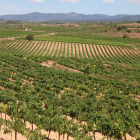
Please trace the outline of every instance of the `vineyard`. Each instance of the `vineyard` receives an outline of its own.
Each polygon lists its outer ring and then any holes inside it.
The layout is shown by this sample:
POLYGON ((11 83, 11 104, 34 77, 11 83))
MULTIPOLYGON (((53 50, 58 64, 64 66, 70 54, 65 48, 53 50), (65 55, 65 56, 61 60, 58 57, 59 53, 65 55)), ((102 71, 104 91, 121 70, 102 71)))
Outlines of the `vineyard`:
POLYGON ((113 62, 122 63, 139 64, 140 60, 140 51, 135 49, 131 47, 121 47, 117 46, 101 45, 88 44, 72 43, 57 42, 47 41, 39 41, 11 40, 13 41, 10 40, 6 41, 2 41, 0 44, 0 49, 7 52, 13 53, 17 53, 29 55, 31 54, 39 56, 61 57, 69 57, 82 58, 86 58, 98 60, 108 61, 113 62))
MULTIPOLYGON (((96 139, 96 133, 101 133, 107 138, 115 138, 120 139, 125 138, 127 134, 133 136, 138 137, 139 127, 140 123, 139 122, 139 102, 138 102, 140 91, 140 86, 138 85, 135 86, 131 83, 129 81, 126 83, 115 79, 113 80, 98 78, 94 76, 70 72, 52 69, 47 67, 41 66, 39 63, 35 62, 35 58, 30 58, 24 59, 23 55, 11 55, 1 54, 0 57, 1 62, 0 65, 1 72, 0 73, 0 85, 1 89, 0 93, 0 97, 1 107, 0 105, 1 112, 5 113, 15 120, 12 122, 6 119, 1 119, 1 124, 6 126, 5 132, 14 129, 16 133, 18 132, 28 138, 35 139, 42 139, 43 137, 40 132, 39 129, 42 129, 48 132, 47 138, 51 132, 57 132, 59 140, 61 136, 65 136, 65 139, 69 139, 69 137, 76 139, 83 139, 89 140, 93 138, 96 139), (39 128, 35 130, 32 126, 33 133, 29 134, 29 129, 25 129, 26 127, 26 122, 30 122, 32 125, 34 124, 39 128)), ((91 65, 95 66, 96 65, 98 66, 96 70, 100 71, 102 68, 102 64, 100 61, 96 61, 91 65)), ((133 77, 133 72, 130 76, 128 77, 133 77)), ((140 73, 140 69, 136 71, 140 73)))
POLYGON ((127 38, 128 39, 101 36, 97 35, 91 35, 91 29, 96 29, 92 32, 102 32, 107 29, 111 29, 109 25, 93 27, 92 25, 84 24, 78 25, 82 28, 76 27, 71 28, 59 26, 55 27, 48 26, 42 27, 38 22, 33 27, 31 22, 27 27, 32 28, 33 32, 28 32, 15 30, 1 30, 0 37, 9 37, 14 34, 19 38, 11 40, 5 39, 0 42, 0 139, 5 140, 87 140, 140 140, 140 57, 139 40, 127 38), (25 35, 29 35, 41 35, 39 36, 35 36, 35 39, 30 41, 26 39, 25 35), (47 33, 48 31, 56 34, 52 36, 42 35, 47 33))

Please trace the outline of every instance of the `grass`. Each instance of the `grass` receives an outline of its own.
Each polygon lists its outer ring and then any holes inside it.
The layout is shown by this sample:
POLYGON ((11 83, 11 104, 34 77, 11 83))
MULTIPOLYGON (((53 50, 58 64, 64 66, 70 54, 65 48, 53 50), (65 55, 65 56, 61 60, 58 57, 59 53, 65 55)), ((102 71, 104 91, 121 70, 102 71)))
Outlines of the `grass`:
POLYGON ((46 34, 46 32, 37 32, 25 31, 11 30, 4 30, 0 29, 0 38, 14 37, 21 36, 33 35, 37 35, 46 34))

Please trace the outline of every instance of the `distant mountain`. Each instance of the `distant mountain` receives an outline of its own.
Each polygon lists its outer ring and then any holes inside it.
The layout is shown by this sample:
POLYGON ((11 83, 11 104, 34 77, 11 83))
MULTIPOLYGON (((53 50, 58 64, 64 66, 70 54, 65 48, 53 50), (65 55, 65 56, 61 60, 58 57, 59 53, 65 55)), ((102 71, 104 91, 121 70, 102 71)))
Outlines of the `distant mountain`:
POLYGON ((11 20, 16 20, 33 21, 41 21, 39 22, 47 21, 51 21, 49 22, 54 21, 52 22, 57 21, 61 21, 61 20, 66 22, 71 21, 75 22, 80 21, 88 21, 86 20, 91 21, 89 20, 94 21, 136 21, 140 20, 140 15, 125 15, 123 14, 112 16, 101 14, 95 14, 91 15, 79 14, 73 12, 65 14, 66 13, 43 13, 36 12, 27 14, 11 15, 2 15, 1 14, 0 19, 11 20))

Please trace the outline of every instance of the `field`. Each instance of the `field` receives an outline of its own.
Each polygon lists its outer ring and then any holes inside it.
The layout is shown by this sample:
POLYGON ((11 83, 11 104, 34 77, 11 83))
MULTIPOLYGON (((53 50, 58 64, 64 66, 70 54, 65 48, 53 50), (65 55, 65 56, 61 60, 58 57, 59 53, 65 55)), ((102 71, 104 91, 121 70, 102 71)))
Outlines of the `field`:
MULTIPOLYGON (((0 111, 1 115, 0 122, 0 137, 4 140, 10 140, 11 137, 16 140, 88 140, 101 140, 99 139, 112 140, 118 139, 127 140, 140 140, 140 85, 140 40, 134 37, 130 38, 114 37, 108 35, 109 33, 127 33, 127 27, 131 27, 133 23, 92 23, 70 24, 53 24, 31 23, 25 22, 24 26, 33 30, 25 32, 22 28, 16 28, 17 25, 10 26, 4 24, 0 26, 1 30, 0 35, 1 39, 0 44, 0 111), (26 39, 26 35, 36 35, 33 40, 30 41, 26 39), (119 26, 127 26, 123 29, 118 31, 116 25, 119 26), (10 28, 5 30, 5 26, 10 28)), ((135 28, 139 28, 139 24, 135 24, 135 28)), ((136 29, 130 29, 136 34, 136 29)))

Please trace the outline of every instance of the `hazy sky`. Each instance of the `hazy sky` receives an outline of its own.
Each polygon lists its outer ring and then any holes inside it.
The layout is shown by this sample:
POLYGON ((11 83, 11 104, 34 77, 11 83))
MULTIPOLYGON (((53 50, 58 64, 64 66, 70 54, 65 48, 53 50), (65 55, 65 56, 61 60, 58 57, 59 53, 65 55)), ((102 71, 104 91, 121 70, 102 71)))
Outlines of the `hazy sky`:
POLYGON ((106 14, 110 15, 123 14, 139 14, 140 16, 140 0, 0 0, 0 15, 11 14, 22 14, 35 12, 48 13, 68 13, 73 12, 85 14, 106 14))

